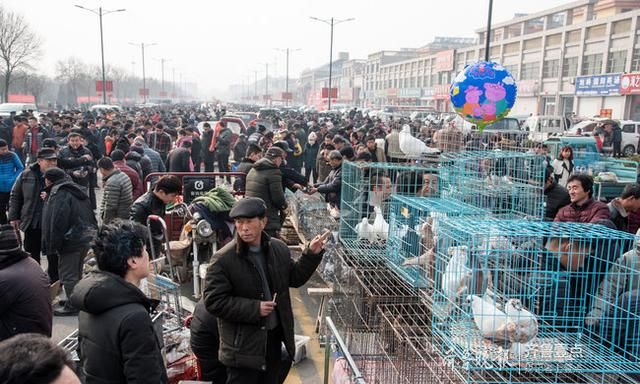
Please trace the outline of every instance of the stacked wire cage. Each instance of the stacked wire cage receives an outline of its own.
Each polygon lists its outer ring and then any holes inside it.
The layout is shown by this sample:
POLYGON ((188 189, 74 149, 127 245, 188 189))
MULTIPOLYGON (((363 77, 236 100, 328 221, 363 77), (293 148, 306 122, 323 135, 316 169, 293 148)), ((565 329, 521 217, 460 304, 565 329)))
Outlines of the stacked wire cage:
POLYGON ((638 338, 640 319, 640 301, 634 282, 639 271, 627 266, 624 255, 635 255, 636 236, 595 224, 561 223, 516 220, 476 219, 465 217, 441 218, 438 225, 434 269, 434 287, 431 306, 432 344, 438 348, 452 367, 463 374, 466 382, 482 383, 507 382, 603 382, 604 378, 625 382, 626 378, 640 375, 640 348, 638 338))
POLYGON ((442 197, 457 200, 479 208, 487 209, 492 213, 503 219, 511 219, 524 218, 534 220, 541 220, 544 216, 544 177, 545 169, 544 158, 533 153, 493 150, 495 151, 471 151, 443 154, 441 159, 440 180, 442 197))
POLYGON ((383 163, 345 162, 342 167, 342 182, 339 233, 340 240, 349 254, 347 256, 357 259, 364 258, 364 263, 371 259, 383 260, 386 253, 386 242, 388 234, 388 224, 391 195, 426 196, 436 197, 440 195, 440 183, 438 175, 438 165, 433 163, 416 164, 412 163, 383 163))
POLYGON ((438 220, 443 217, 453 217, 468 216, 480 219, 491 215, 488 211, 457 200, 434 197, 417 197, 393 195, 390 202, 389 223, 389 238, 387 244, 387 262, 390 268, 403 278, 409 285, 420 288, 432 289, 433 285, 433 264, 437 239, 436 233, 438 220))

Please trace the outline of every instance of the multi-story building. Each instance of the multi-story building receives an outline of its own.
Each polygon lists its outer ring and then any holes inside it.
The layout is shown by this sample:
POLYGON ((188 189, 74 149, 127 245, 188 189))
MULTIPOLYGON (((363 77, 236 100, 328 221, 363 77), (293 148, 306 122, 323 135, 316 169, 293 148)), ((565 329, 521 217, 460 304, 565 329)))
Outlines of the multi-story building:
MULTIPOLYGON (((489 59, 505 65, 518 81, 518 98, 512 111, 513 115, 575 113, 584 117, 610 113, 612 117, 640 119, 640 74, 621 75, 625 73, 640 72, 640 0, 583 0, 528 15, 517 15, 511 20, 492 25, 489 59)), ((485 57, 484 46, 486 28, 477 30, 478 44, 471 40, 449 40, 448 44, 438 39, 424 48, 398 51, 382 51, 369 55, 365 68, 363 94, 366 106, 401 105, 432 106, 441 111, 451 110, 448 95, 451 80, 467 65, 485 57)))

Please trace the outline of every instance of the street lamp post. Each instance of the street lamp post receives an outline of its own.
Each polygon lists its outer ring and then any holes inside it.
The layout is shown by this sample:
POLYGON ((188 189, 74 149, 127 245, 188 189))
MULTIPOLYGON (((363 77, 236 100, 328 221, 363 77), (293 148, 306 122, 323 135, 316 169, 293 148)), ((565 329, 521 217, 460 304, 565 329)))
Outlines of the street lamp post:
MULTIPOLYGON (((130 42, 129 44, 135 46, 139 46, 141 47, 142 59, 142 67, 143 89, 143 103, 145 103, 146 105, 147 99, 146 78, 145 67, 145 44, 144 42, 138 43, 140 44, 130 42)), ((155 45, 157 45, 157 43, 148 43, 150 44, 146 44, 147 47, 155 45)))
POLYGON ((313 20, 322 22, 330 26, 330 50, 329 73, 329 83, 328 106, 328 110, 331 110, 332 82, 332 56, 333 46, 334 26, 338 24, 346 22, 355 20, 355 18, 341 19, 343 20, 337 19, 332 18, 328 19, 322 19, 314 17, 309 17, 313 20))
MULTIPOLYGON (((288 96, 289 90, 288 86, 289 84, 289 60, 290 52, 294 52, 302 50, 300 49, 289 49, 291 48, 281 49, 277 48, 275 49, 281 52, 286 52, 286 66, 285 87, 285 91, 288 96)), ((288 100, 289 99, 285 100, 285 105, 288 105, 288 100)))
POLYGON ((76 7, 90 12, 96 14, 99 18, 100 35, 101 55, 101 64, 102 80, 102 84, 103 104, 107 104, 106 97, 106 83, 105 64, 104 53, 103 30, 103 22, 102 20, 103 16, 111 13, 122 12, 126 9, 119 9, 111 11, 103 11, 102 7, 100 7, 96 10, 87 8, 80 5, 73 5, 76 7))

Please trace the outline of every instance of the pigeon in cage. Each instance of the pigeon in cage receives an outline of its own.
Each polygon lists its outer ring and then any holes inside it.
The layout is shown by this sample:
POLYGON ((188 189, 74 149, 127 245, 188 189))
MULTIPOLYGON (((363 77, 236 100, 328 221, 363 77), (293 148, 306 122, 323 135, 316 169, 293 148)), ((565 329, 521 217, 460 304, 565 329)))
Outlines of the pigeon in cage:
POLYGON ((370 242, 374 242, 376 238, 376 234, 375 234, 373 225, 370 224, 367 217, 363 217, 361 222, 357 224, 355 228, 357 235, 357 240, 367 240, 370 242))
POLYGON ((475 295, 469 295, 467 299, 471 304, 471 310, 473 319, 482 337, 495 341, 507 341, 509 333, 515 333, 516 324, 510 320, 506 313, 500 309, 495 299, 485 294, 481 296, 475 295))
POLYGON ((425 143, 411 135, 410 126, 406 124, 404 124, 399 134, 399 142, 400 150, 405 154, 411 157, 418 157, 423 155, 436 154, 440 152, 437 149, 428 147, 425 143))
POLYGON ((373 226, 373 232, 378 240, 386 241, 388 237, 389 225, 384 218, 382 214, 382 211, 380 207, 374 207, 375 216, 373 226))
POLYGON ((428 265, 432 264, 435 257, 435 251, 433 247, 421 255, 416 257, 412 257, 405 260, 402 265, 405 266, 419 266, 428 265))
POLYGON ((504 309, 506 314, 511 322, 515 323, 515 329, 509 333, 508 338, 512 343, 509 352, 511 358, 516 358, 523 355, 528 349, 528 343, 536 337, 538 332, 538 321, 535 315, 525 309, 519 299, 509 299, 505 304, 504 309))
POLYGON ((442 277, 442 284, 443 292, 448 299, 450 303, 455 302, 457 297, 461 296, 468 288, 473 276, 472 270, 467 266, 468 256, 468 250, 467 246, 454 246, 448 248, 448 253, 450 257, 442 277))

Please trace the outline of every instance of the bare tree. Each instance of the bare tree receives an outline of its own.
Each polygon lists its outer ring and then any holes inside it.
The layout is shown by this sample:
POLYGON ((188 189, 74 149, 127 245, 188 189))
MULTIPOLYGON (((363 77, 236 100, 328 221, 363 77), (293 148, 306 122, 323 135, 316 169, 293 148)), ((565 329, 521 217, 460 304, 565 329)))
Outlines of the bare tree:
POLYGON ((3 101, 7 101, 13 73, 17 70, 25 70, 32 69, 31 63, 40 53, 40 40, 36 34, 32 32, 30 28, 21 15, 16 14, 0 6, 0 69, 4 78, 3 101))
POLYGON ((87 89, 87 95, 90 95, 91 88, 90 79, 92 78, 89 72, 87 65, 75 57, 70 57, 65 60, 61 60, 56 63, 56 80, 60 81, 66 88, 66 98, 65 102, 70 105, 75 105, 77 101, 77 96, 80 94, 79 89, 87 89))
POLYGON ((36 105, 40 102, 41 97, 45 89, 50 83, 50 79, 45 76, 32 73, 28 75, 27 82, 27 91, 31 93, 34 96, 36 105))

